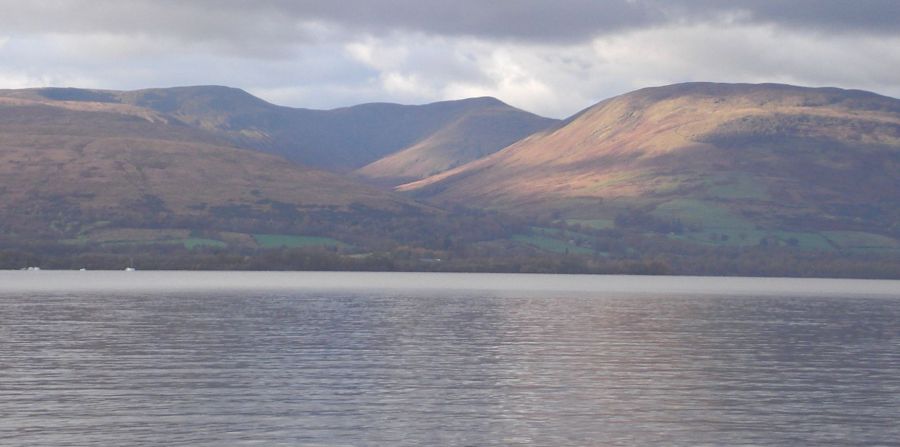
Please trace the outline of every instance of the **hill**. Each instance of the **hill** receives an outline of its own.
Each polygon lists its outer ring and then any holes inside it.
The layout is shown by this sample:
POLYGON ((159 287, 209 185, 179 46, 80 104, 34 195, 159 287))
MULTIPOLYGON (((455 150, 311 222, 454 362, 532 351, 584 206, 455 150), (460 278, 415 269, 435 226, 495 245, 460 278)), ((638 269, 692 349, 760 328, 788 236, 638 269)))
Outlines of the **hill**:
POLYGON ((370 180, 393 185, 420 179, 448 170, 491 154, 529 135, 556 125, 558 121, 539 117, 520 111, 492 98, 479 98, 472 101, 477 101, 480 107, 474 107, 461 113, 459 117, 449 122, 436 131, 410 146, 358 169, 357 173, 370 180))
POLYGON ((829 249, 855 247, 898 249, 900 229, 900 101, 866 92, 826 88, 805 88, 783 85, 691 83, 644 89, 607 100, 574 115, 559 127, 524 139, 492 155, 423 180, 402 185, 399 189, 441 203, 467 203, 529 215, 556 216, 568 221, 595 227, 641 228, 703 243, 741 245, 776 243, 829 249))
POLYGON ((239 89, 219 86, 195 86, 127 91, 89 90, 70 88, 50 88, 0 92, 0 96, 10 96, 47 102, 118 104, 120 110, 127 107, 167 117, 217 136, 232 145, 255 149, 281 156, 304 165, 340 172, 348 172, 367 165, 394 153, 404 151, 403 162, 386 162, 363 172, 365 177, 389 183, 393 177, 418 178, 463 163, 493 152, 536 131, 554 125, 558 121, 540 117, 511 107, 493 98, 476 98, 414 106, 383 103, 374 103, 330 110, 314 110, 273 105, 239 89))
POLYGON ((11 240, 54 240, 59 241, 162 240, 174 229, 220 236, 221 231, 247 235, 255 233, 322 234, 350 226, 347 222, 362 222, 375 215, 387 219, 415 217, 426 220, 440 211, 394 194, 369 187, 344 176, 288 163, 277 156, 231 146, 220 134, 207 132, 155 111, 117 102, 109 102, 29 99, 25 97, 0 97, 0 238, 11 240))

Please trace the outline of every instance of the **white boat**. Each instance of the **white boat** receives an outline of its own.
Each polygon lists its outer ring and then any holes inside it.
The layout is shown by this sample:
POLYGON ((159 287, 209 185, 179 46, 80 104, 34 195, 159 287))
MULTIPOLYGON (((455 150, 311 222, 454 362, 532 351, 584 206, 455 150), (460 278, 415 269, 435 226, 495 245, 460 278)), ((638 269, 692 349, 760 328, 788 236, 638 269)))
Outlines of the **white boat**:
POLYGON ((132 267, 126 267, 124 270, 124 271, 129 272, 134 272, 136 269, 132 267))

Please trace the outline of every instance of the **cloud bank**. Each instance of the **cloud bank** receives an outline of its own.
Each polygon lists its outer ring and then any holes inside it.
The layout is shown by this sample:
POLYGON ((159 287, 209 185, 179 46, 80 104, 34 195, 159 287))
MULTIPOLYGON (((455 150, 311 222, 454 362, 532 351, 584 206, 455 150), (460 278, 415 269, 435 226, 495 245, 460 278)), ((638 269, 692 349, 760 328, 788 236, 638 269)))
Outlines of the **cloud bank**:
POLYGON ((567 116, 602 99, 640 87, 686 81, 775 82, 865 89, 900 97, 896 73, 900 72, 900 2, 876 0, 851 2, 820 0, 767 1, 661 0, 604 1, 570 0, 563 2, 536 0, 459 1, 449 2, 400 0, 290 1, 60 0, 0 1, 0 88, 63 86, 122 89, 177 85, 220 84, 244 88, 273 102, 292 106, 329 108, 371 101, 419 103, 487 94, 529 110, 555 117, 567 116))

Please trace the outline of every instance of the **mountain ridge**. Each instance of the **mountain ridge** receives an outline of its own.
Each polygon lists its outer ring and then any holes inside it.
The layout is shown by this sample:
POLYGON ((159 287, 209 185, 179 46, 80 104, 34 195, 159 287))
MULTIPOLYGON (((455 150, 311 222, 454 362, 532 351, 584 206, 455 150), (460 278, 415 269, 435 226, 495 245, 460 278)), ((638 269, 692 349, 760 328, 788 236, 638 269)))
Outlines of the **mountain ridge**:
MULTIPOLYGON (((503 133, 501 138, 484 138, 473 142, 478 154, 493 152, 535 131, 554 125, 557 121, 516 109, 495 98, 481 97, 416 105, 407 105, 379 102, 322 110, 275 105, 236 88, 210 85, 144 89, 127 91, 50 88, 0 91, 0 97, 51 101, 75 107, 74 103, 131 106, 151 111, 218 135, 232 144, 275 154, 305 165, 341 172, 351 172, 389 155, 421 145, 436 133, 448 132, 447 128, 468 114, 479 113, 482 119, 498 124, 503 133)), ((400 177, 397 173, 388 169, 381 169, 377 172, 361 173, 363 178, 400 177)), ((447 147, 426 148, 431 154, 447 151, 447 147)), ((455 163, 471 161, 469 157, 455 163)))

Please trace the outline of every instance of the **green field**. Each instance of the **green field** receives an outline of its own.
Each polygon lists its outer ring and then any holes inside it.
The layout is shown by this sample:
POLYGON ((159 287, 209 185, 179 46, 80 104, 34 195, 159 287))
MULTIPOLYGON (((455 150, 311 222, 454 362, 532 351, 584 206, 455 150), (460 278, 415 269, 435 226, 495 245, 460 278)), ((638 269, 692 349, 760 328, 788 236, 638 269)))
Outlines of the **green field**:
POLYGON ((336 247, 341 248, 349 246, 341 241, 325 237, 276 234, 253 234, 253 238, 261 248, 293 248, 316 247, 336 247))
POLYGON ((761 244, 773 244, 808 250, 830 251, 839 250, 870 251, 891 251, 900 250, 900 241, 878 234, 853 231, 789 231, 759 228, 749 220, 729 209, 726 203, 719 200, 765 200, 770 198, 764 185, 757 180, 745 175, 737 175, 729 178, 718 177, 708 182, 707 199, 676 199, 657 205, 651 214, 659 218, 676 218, 687 224, 700 224, 694 230, 670 237, 682 240, 711 245, 726 246, 753 246, 761 244))
POLYGON ((735 214, 726 208, 713 202, 693 199, 676 199, 658 205, 651 214, 661 218, 677 218, 686 223, 701 223, 705 229, 753 229, 753 224, 747 220, 735 214))
POLYGON ((199 238, 188 238, 181 241, 186 249, 193 249, 199 247, 204 247, 223 248, 227 247, 227 243, 217 240, 213 239, 199 238))
POLYGON ((615 226, 615 221, 612 219, 570 219, 565 222, 574 225, 581 225, 595 229, 602 230, 609 229, 613 229, 615 226))
POLYGON ((324 237, 292 235, 284 234, 246 234, 232 233, 231 235, 243 236, 247 238, 245 242, 234 237, 221 239, 215 236, 209 237, 187 237, 187 231, 182 229, 183 235, 167 234, 162 231, 139 230, 147 234, 140 233, 136 236, 131 234, 101 235, 97 236, 87 235, 80 235, 76 238, 63 240, 62 243, 79 245, 94 243, 106 246, 114 246, 133 245, 137 246, 156 245, 182 245, 188 249, 195 249, 204 247, 217 248, 225 248, 231 246, 256 246, 262 248, 293 248, 316 247, 336 247, 340 248, 349 247, 349 245, 335 239, 324 237))
POLYGON ((673 238, 698 243, 723 246, 757 246, 764 240, 782 246, 790 246, 807 250, 822 250, 829 251, 835 249, 834 245, 820 233, 812 232, 796 232, 772 230, 758 230, 718 228, 696 232, 690 232, 680 235, 672 236, 673 238))
POLYGON ((878 251, 885 250, 900 250, 900 242, 889 237, 871 233, 852 231, 827 231, 822 233, 826 238, 842 249, 865 250, 874 250, 878 251))
POLYGON ((146 245, 182 245, 188 249, 193 249, 203 247, 226 248, 227 244, 219 240, 200 238, 170 239, 115 240, 93 241, 83 237, 72 239, 59 240, 63 244, 82 245, 94 242, 104 246, 112 246, 133 245, 137 246, 146 245))
POLYGON ((556 253, 589 254, 593 254, 594 250, 584 247, 580 247, 569 243, 568 241, 542 235, 513 235, 511 240, 529 245, 536 248, 546 251, 556 253))
POLYGON ((169 245, 182 245, 188 249, 194 249, 200 247, 206 247, 223 248, 228 247, 226 243, 214 239, 196 238, 186 238, 184 239, 170 239, 148 240, 112 240, 100 242, 103 245, 154 245, 158 244, 169 245))
POLYGON ((717 176, 710 182, 708 183, 707 192, 711 197, 726 199, 745 199, 766 200, 771 198, 765 185, 745 174, 739 173, 729 173, 717 176))
POLYGON ((794 245, 802 249, 817 250, 834 250, 834 245, 820 233, 814 232, 800 232, 778 231, 771 231, 767 233, 772 237, 776 238, 784 245, 794 245))
POLYGON ((791 246, 806 250, 820 250, 824 251, 843 250, 868 251, 900 251, 900 241, 886 236, 871 233, 848 231, 802 232, 770 230, 747 230, 743 229, 735 230, 722 228, 688 233, 672 237, 682 240, 706 244, 729 246, 757 246, 764 239, 782 246, 791 246))

